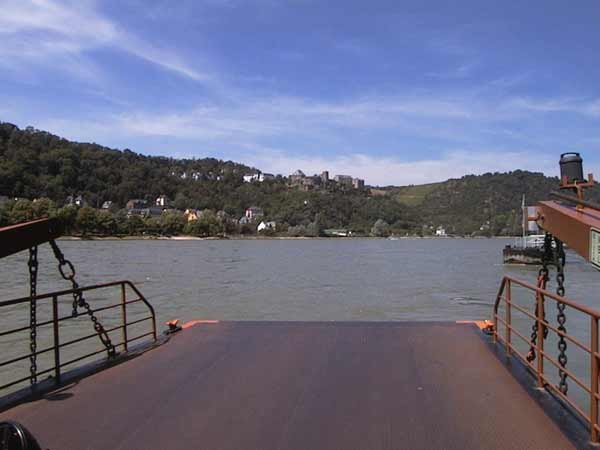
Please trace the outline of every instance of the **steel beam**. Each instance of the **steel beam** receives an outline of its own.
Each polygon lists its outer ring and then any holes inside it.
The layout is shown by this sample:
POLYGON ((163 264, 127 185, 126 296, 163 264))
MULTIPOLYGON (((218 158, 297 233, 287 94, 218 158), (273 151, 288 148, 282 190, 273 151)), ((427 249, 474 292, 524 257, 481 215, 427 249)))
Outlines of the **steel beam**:
POLYGON ((46 218, 0 228, 0 259, 27 249, 34 246, 39 245, 60 237, 61 233, 59 222, 55 219, 50 219, 46 218))
POLYGON ((553 201, 543 201, 537 205, 538 216, 536 221, 539 227, 555 236, 564 242, 572 249, 588 261, 596 263, 595 258, 599 253, 599 249, 591 249, 595 236, 600 236, 600 211, 587 207, 578 207, 566 205, 553 201))

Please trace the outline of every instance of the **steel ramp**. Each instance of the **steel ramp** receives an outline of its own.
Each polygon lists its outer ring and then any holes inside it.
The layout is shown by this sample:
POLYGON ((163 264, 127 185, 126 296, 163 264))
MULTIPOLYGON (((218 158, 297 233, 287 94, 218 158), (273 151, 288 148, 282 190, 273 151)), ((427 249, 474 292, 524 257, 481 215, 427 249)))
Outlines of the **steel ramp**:
POLYGON ((174 336, 170 342, 127 362, 91 376, 37 400, 0 413, 0 420, 15 419, 30 429, 44 447, 54 450, 111 449, 180 449, 239 450, 243 449, 354 450, 402 449, 411 450, 451 449, 556 450, 576 449, 572 443, 487 346, 478 329, 471 325, 448 323, 378 323, 224 322, 193 326, 174 336))

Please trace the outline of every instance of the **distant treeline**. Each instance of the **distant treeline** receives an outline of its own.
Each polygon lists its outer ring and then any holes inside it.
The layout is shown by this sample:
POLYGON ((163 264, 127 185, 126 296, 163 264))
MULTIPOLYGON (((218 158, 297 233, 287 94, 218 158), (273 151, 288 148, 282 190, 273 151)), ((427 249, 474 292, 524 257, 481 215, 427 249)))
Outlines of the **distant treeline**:
MULTIPOLYGON (((57 215, 73 233, 124 234, 144 233, 216 235, 224 233, 256 233, 256 224, 240 226, 237 221, 249 206, 260 206, 265 212, 265 220, 276 221, 278 232, 314 235, 325 229, 348 229, 358 234, 391 235, 431 235, 441 225, 449 235, 512 235, 521 233, 521 198, 525 193, 528 205, 548 197, 549 192, 557 187, 559 179, 524 171, 469 176, 427 186, 352 189, 333 183, 326 189, 305 192, 289 186, 284 176, 262 182, 243 183, 243 175, 259 171, 241 164, 209 158, 199 159, 178 159, 142 155, 128 150, 114 150, 94 144, 72 142, 33 128, 20 129, 14 125, 0 122, 0 195, 13 199, 45 199, 32 202, 11 200, 0 208, 0 223, 5 224, 46 214, 57 215), (174 210, 156 218, 128 217, 123 209, 129 199, 145 199, 151 203, 162 194, 171 198, 174 210), (187 208, 210 211, 199 224, 187 223, 182 213, 187 208), (81 196, 89 206, 80 208, 64 206, 68 196, 81 196), (110 211, 99 209, 105 201, 114 202, 110 211), (216 211, 225 211, 228 220, 216 216, 216 211)), ((592 192, 591 197, 597 199, 599 194, 592 192)))
POLYGON ((183 234, 198 236, 218 236, 227 234, 246 233, 252 233, 253 229, 241 227, 235 220, 218 217, 214 211, 206 210, 202 213, 200 219, 189 222, 183 212, 174 210, 166 212, 157 217, 143 217, 136 215, 128 217, 125 211, 113 211, 93 208, 88 206, 78 207, 73 205, 58 207, 51 199, 42 198, 31 201, 26 199, 10 200, 0 207, 0 225, 23 222, 41 217, 49 217, 58 219, 65 234, 71 235, 96 236, 118 236, 159 235, 170 236, 183 234))
MULTIPOLYGON (((97 209, 89 206, 80 207, 73 205, 58 207, 55 202, 47 198, 40 198, 33 201, 26 199, 7 200, 0 207, 0 226, 23 222, 42 217, 57 218, 65 234, 87 236, 168 236, 187 235, 203 237, 237 235, 251 235, 258 234, 269 236, 317 237, 324 236, 325 229, 318 213, 313 220, 307 224, 291 225, 285 222, 276 223, 276 227, 258 232, 257 227, 260 222, 269 220, 264 216, 248 223, 241 223, 236 217, 232 217, 222 211, 217 212, 209 209, 194 212, 200 217, 194 220, 188 220, 188 216, 182 211, 174 209, 167 210, 157 216, 128 215, 126 210, 97 209)), ((385 236, 391 234, 391 227, 380 218, 370 230, 354 234, 385 236)))

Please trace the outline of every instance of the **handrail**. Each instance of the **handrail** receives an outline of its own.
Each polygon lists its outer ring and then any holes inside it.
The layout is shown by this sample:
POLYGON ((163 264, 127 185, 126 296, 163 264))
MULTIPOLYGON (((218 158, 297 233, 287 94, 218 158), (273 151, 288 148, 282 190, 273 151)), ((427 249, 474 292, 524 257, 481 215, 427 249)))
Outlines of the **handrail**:
MULTIPOLYGON (((60 339, 60 326, 63 322, 83 316, 88 316, 88 312, 60 317, 58 309, 59 298, 85 292, 114 287, 120 287, 120 301, 111 305, 99 307, 91 310, 92 313, 116 308, 120 310, 120 324, 104 330, 108 333, 121 330, 122 336, 122 341, 114 345, 118 348, 122 347, 126 353, 129 349, 129 344, 151 335, 152 341, 157 342, 156 317, 154 308, 132 282, 127 280, 121 280, 112 282, 42 294, 31 297, 24 297, 0 302, 0 308, 33 302, 39 302, 50 299, 52 305, 51 320, 39 322, 33 327, 37 328, 52 324, 52 344, 30 353, 16 356, 0 362, 0 368, 11 365, 37 355, 54 352, 54 363, 52 367, 41 370, 24 377, 12 380, 0 386, 0 391, 25 381, 30 380, 35 388, 34 381, 38 375, 54 372, 53 377, 56 384, 61 382, 61 369, 65 366, 102 353, 106 351, 110 356, 106 347, 77 357, 66 362, 61 362, 61 349, 68 347, 77 343, 99 337, 97 332, 63 342, 60 339), (127 322, 127 306, 134 303, 143 303, 150 315, 127 322), (151 321, 150 331, 132 337, 128 335, 128 327, 147 321, 151 321), (127 299, 128 287, 137 298, 131 300, 127 299)), ((0 337, 18 333, 31 329, 31 325, 7 330, 0 330, 0 337)))
MULTIPOLYGON (((540 288, 534 285, 517 279, 506 275, 503 279, 503 283, 510 282, 519 285, 524 288, 538 292, 545 297, 549 297, 558 302, 563 303, 581 312, 596 318, 600 320, 600 311, 590 308, 575 302, 565 297, 561 297, 554 293, 540 288)), ((498 300, 497 298, 495 308, 498 306, 498 300)))
MULTIPOLYGON (((133 283, 127 280, 120 280, 106 283, 89 286, 80 287, 76 289, 68 289, 44 294, 40 294, 34 297, 33 300, 40 300, 50 298, 54 296, 59 296, 68 295, 73 293, 84 292, 91 290, 95 290, 119 285, 126 284, 132 288, 136 293, 143 297, 139 292, 133 283)), ((0 307, 15 304, 29 302, 32 298, 28 296, 0 302, 0 307)), ((151 308, 153 307, 146 301, 147 305, 151 308)))
POLYGON ((504 345, 508 356, 513 354, 518 358, 533 372, 537 379, 538 388, 548 388, 582 417, 588 424, 590 428, 591 442, 600 443, 599 404, 600 399, 599 386, 600 360, 599 344, 598 340, 599 334, 600 311, 590 308, 531 284, 508 276, 504 276, 500 285, 494 306, 493 315, 494 330, 493 335, 495 342, 501 341, 504 345), (565 367, 561 366, 544 348, 544 329, 554 332, 557 336, 561 336, 576 345, 590 356, 591 369, 590 378, 586 383, 565 367), (545 319, 544 310, 544 303, 546 298, 561 303, 590 317, 590 344, 586 345, 567 333, 559 330, 553 326, 545 319), (554 385, 544 371, 544 364, 546 360, 564 373, 589 395, 589 413, 584 412, 575 402, 554 385), (535 345, 512 325, 512 315, 513 309, 534 320, 537 325, 537 339, 535 345), (512 288, 513 284, 519 286, 535 293, 535 314, 531 313, 512 301, 512 288), (533 364, 516 347, 512 341, 513 334, 535 350, 537 362, 533 364), (499 316, 499 306, 505 303, 505 317, 499 316), (504 330, 504 336, 499 332, 499 322, 504 330))

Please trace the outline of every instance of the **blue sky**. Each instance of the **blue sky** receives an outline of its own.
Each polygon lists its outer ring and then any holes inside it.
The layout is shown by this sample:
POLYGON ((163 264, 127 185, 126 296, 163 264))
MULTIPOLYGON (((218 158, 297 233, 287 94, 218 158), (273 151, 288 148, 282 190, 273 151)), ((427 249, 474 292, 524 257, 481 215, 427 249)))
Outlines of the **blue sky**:
POLYGON ((595 0, 507 2, 489 1, 438 1, 206 0, 182 1, 124 0, 116 1, 0 0, 0 120, 23 126, 31 125, 69 138, 145 153, 178 157, 219 157, 254 165, 264 171, 287 174, 298 168, 310 173, 324 170, 364 177, 369 184, 407 184, 437 181, 470 173, 526 169, 555 174, 560 152, 581 151, 589 169, 600 173, 600 2, 595 0))

